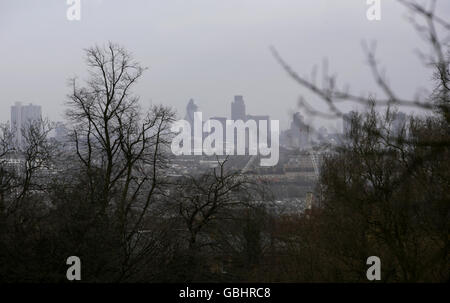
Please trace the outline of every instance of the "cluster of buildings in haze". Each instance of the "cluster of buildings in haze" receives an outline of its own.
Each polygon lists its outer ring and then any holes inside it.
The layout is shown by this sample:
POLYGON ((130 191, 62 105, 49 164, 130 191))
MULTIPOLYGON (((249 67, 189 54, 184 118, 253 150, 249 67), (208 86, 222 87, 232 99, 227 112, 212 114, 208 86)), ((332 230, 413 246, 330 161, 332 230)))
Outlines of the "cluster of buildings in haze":
MULTIPOLYGON (((350 133, 352 117, 358 114, 356 111, 351 111, 343 115, 342 122, 342 132, 338 132, 330 133, 326 127, 322 126, 316 129, 312 128, 305 120, 305 118, 299 111, 293 114, 290 121, 290 127, 280 132, 280 144, 283 148, 304 150, 309 149, 313 146, 324 142, 333 144, 342 140, 342 135, 350 133)), ((10 128, 14 135, 14 144, 18 146, 22 146, 24 139, 22 130, 25 129, 35 121, 42 120, 42 107, 31 103, 25 104, 18 102, 11 106, 11 111, 10 128)), ((246 110, 246 106, 242 95, 236 95, 231 103, 231 120, 241 120, 245 122, 249 120, 257 121, 270 121, 270 115, 256 115, 248 114, 246 110)), ((63 142, 66 138, 68 132, 64 122, 59 121, 53 124, 54 129, 51 133, 53 138, 59 142, 63 142)), ((402 112, 396 112, 394 117, 392 126, 394 133, 398 133, 406 123, 407 119, 407 115, 402 112)), ((186 107, 185 120, 193 124, 194 118, 194 113, 199 111, 199 107, 192 98, 190 99, 186 107)), ((209 119, 220 121, 223 126, 222 130, 226 130, 226 122, 228 118, 223 116, 214 116, 209 119)), ((270 124, 267 124, 268 129, 266 134, 270 134, 270 124)))
MULTIPOLYGON (((305 150, 310 149, 315 145, 325 142, 334 143, 338 143, 341 137, 341 132, 330 133, 326 127, 322 126, 316 130, 307 123, 304 116, 300 112, 296 112, 292 116, 290 123, 290 127, 288 129, 281 131, 279 141, 281 146, 290 149, 296 149, 305 150)), ((251 121, 255 121, 258 128, 257 132, 259 137, 260 130, 259 127, 259 121, 270 121, 270 115, 258 115, 248 114, 246 110, 246 106, 242 95, 236 95, 231 103, 231 121, 235 121, 240 120, 244 122, 251 121)), ((194 113, 200 111, 200 109, 193 99, 190 99, 186 107, 186 114, 184 118, 187 121, 192 125, 194 124, 194 113)), ((225 138, 226 122, 229 118, 222 116, 213 116, 209 118, 212 120, 220 121, 224 133, 222 137, 225 138)), ((270 123, 267 123, 267 127, 266 134, 270 135, 270 123)))
MULTIPOLYGON (((31 103, 27 104, 23 104, 20 102, 16 102, 11 107, 10 129, 12 133, 12 145, 18 148, 23 147, 25 140, 26 132, 30 127, 43 120, 42 113, 42 109, 40 105, 36 105, 31 103)), ((65 141, 68 132, 66 127, 63 122, 56 122, 53 127, 52 136, 56 141, 61 142, 65 141)))
MULTIPOLYGON (((329 133, 325 127, 314 129, 306 122, 304 116, 299 112, 294 113, 290 121, 290 127, 279 134, 279 162, 274 166, 264 167, 259 165, 260 156, 247 154, 230 156, 228 164, 230 168, 238 170, 259 182, 266 182, 270 187, 280 205, 291 211, 302 211, 306 208, 311 207, 314 192, 320 172, 320 165, 324 154, 330 151, 331 147, 342 141, 351 130, 351 120, 358 112, 352 111, 343 116, 343 133, 329 133)), ((10 127, 13 139, 12 145, 21 148, 24 144, 24 130, 36 121, 42 120, 42 110, 40 105, 15 103, 11 108, 10 127)), ((189 156, 183 155, 181 156, 173 156, 166 174, 175 178, 188 174, 198 174, 217 165, 217 156, 209 156, 205 155, 189 156)), ((253 121, 257 122, 263 120, 270 121, 269 115, 253 115, 247 113, 243 96, 237 94, 231 102, 231 120, 253 121)), ((68 130, 63 122, 53 123, 51 139, 58 143, 64 143, 67 139, 68 130)), ((394 117, 392 124, 393 132, 397 133, 405 126, 407 119, 406 113, 398 112, 394 117)), ((190 123, 194 123, 194 113, 199 111, 199 108, 191 98, 186 107, 186 113, 184 119, 190 123)), ((227 117, 219 116, 209 118, 219 121, 222 125, 225 133, 227 117)), ((20 156, 16 155, 7 161, 20 163, 20 156)), ((258 137, 261 130, 258 122, 258 130, 258 137)), ((223 159, 227 156, 223 155, 218 158, 223 159)), ((267 128, 267 134, 272 133, 267 128)), ((266 127, 270 128, 269 122, 266 127)))

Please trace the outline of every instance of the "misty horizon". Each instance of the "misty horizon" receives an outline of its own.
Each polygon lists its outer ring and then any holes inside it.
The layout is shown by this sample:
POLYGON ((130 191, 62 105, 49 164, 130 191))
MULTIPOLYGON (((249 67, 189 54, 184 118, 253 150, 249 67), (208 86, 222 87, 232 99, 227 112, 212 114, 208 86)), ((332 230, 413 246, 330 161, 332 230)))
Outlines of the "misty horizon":
MULTIPOLYGON (((313 125, 341 129, 341 120, 314 120, 296 106, 300 94, 315 102, 314 97, 291 80, 271 54, 268 46, 274 46, 288 63, 302 75, 310 75, 314 66, 320 66, 326 57, 330 72, 338 74, 339 85, 349 84, 356 94, 379 93, 370 75, 361 45, 362 41, 378 41, 378 57, 383 66, 388 66, 387 76, 398 89, 399 96, 412 97, 416 92, 409 87, 430 88, 431 76, 422 65, 414 51, 424 45, 407 22, 405 10, 396 3, 383 3, 383 23, 368 22, 365 16, 366 4, 362 1, 348 1, 344 4, 321 0, 312 2, 280 1, 229 1, 225 3, 198 1, 188 3, 178 2, 135 1, 126 6, 118 1, 83 1, 81 21, 71 22, 66 19, 67 4, 63 1, 49 1, 44 4, 33 1, 1 2, 0 7, 0 40, 5 47, 0 50, 1 69, 0 81, 3 94, 0 106, 0 122, 9 120, 10 107, 16 102, 41 104, 43 115, 55 121, 64 120, 65 103, 70 90, 67 84, 68 79, 77 76, 81 80, 85 79, 83 49, 96 45, 103 45, 110 41, 123 45, 133 53, 137 61, 148 68, 133 92, 140 97, 143 108, 152 104, 163 104, 175 108, 180 119, 184 114, 187 102, 192 97, 205 116, 230 116, 230 104, 234 95, 243 95, 249 113, 257 115, 270 115, 271 119, 279 119, 281 129, 288 129, 292 113, 300 111, 313 125), (415 69, 424 72, 408 73, 412 61, 415 69), (352 65, 346 64, 351 57, 352 65)), ((354 105, 344 104, 343 111, 356 109, 354 105)), ((450 8, 450 4, 439 3, 444 10, 450 8)), ((412 109, 404 108, 406 114, 412 109)), ((326 109, 322 103, 319 108, 326 109)))

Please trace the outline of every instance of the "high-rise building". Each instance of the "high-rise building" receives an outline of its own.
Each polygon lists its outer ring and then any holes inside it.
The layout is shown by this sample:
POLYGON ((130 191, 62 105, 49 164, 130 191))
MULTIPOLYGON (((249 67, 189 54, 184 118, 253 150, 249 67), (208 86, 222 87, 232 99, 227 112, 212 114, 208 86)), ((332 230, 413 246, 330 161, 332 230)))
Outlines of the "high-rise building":
MULTIPOLYGON (((223 151, 222 151, 225 155, 226 148, 229 143, 227 143, 226 138, 226 124, 227 118, 225 117, 221 117, 215 116, 210 118, 211 120, 215 120, 219 122, 222 128, 222 142, 215 142, 215 144, 218 144, 223 146, 223 151)), ((217 132, 217 130, 214 130, 214 132, 217 132)), ((207 135, 209 135, 208 133, 207 135)))
POLYGON ((293 146, 297 146, 301 149, 305 149, 309 147, 310 145, 310 130, 309 125, 305 124, 304 116, 299 112, 293 113, 293 117, 290 128, 291 130, 291 137, 293 141, 293 146))
POLYGON ((57 122, 55 126, 55 140, 59 142, 66 142, 68 138, 68 130, 66 126, 63 122, 57 122))
MULTIPOLYGON (((266 115, 247 115, 245 120, 252 120, 256 122, 257 128, 257 142, 260 142, 261 132, 261 131, 265 129, 260 128, 260 121, 266 121, 266 125, 265 134, 266 138, 261 139, 265 141, 267 137, 267 142, 270 147, 271 143, 271 139, 270 116, 266 115)), ((245 146, 248 147, 248 141, 245 146)), ((250 138, 247 138, 247 142, 248 140, 250 138)))
POLYGON ((190 124, 191 132, 191 147, 194 147, 194 152, 199 152, 195 147, 199 144, 201 147, 201 144, 203 136, 202 128, 200 134, 196 133, 195 130, 195 126, 194 122, 195 112, 198 112, 198 107, 195 103, 193 99, 191 98, 188 103, 186 107, 186 114, 184 120, 185 120, 190 124))
POLYGON ((23 145, 24 141, 23 135, 22 131, 34 122, 42 119, 41 106, 31 104, 27 105, 23 105, 19 102, 16 102, 15 105, 11 106, 11 130, 14 134, 14 143, 17 147, 21 147, 23 145))
POLYGON ((352 121, 356 116, 357 118, 358 113, 354 111, 350 111, 349 113, 343 115, 343 133, 344 135, 348 135, 350 133, 352 125, 352 121))
POLYGON ((186 107, 186 113, 185 120, 189 122, 191 125, 192 127, 194 120, 194 113, 198 111, 198 107, 195 103, 193 99, 190 99, 186 107))
POLYGON ((403 130, 406 124, 407 120, 407 116, 405 113, 401 112, 398 112, 394 114, 394 115, 392 123, 392 132, 394 136, 399 136, 403 130))
POLYGON ((328 135, 328 131, 326 127, 322 126, 321 126, 318 131, 317 134, 317 138, 319 141, 323 141, 327 140, 328 135))
POLYGON ((231 104, 231 119, 234 120, 241 120, 245 121, 246 119, 246 111, 245 104, 243 98, 244 97, 240 95, 236 95, 234 98, 234 100, 231 104))

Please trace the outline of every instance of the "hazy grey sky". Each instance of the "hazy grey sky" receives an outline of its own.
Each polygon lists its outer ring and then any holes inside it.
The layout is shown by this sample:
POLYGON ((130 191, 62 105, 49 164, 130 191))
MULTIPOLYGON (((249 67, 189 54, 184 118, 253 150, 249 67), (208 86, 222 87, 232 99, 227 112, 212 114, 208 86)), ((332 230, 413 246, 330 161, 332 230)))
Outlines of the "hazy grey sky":
MULTIPOLYGON (((314 65, 328 57, 331 70, 337 72, 342 84, 347 83, 358 93, 369 90, 376 91, 367 66, 361 46, 363 40, 378 40, 378 54, 387 70, 391 82, 402 96, 412 96, 417 87, 429 85, 431 76, 422 66, 413 50, 424 46, 406 19, 406 11, 392 0, 382 0, 382 21, 370 22, 366 19, 366 0, 127 0, 81 0, 81 21, 67 21, 66 16, 67 5, 65 0, 0 0, 0 121, 9 120, 10 107, 15 101, 30 102, 42 105, 44 114, 54 120, 62 119, 67 92, 67 79, 75 75, 84 77, 83 48, 112 41, 122 44, 135 54, 136 59, 149 68, 135 90, 143 104, 162 103, 175 107, 183 117, 188 98, 194 98, 205 115, 230 115, 230 102, 235 94, 243 94, 250 114, 270 114, 272 119, 280 119, 283 129, 288 125, 288 114, 294 110, 299 95, 311 96, 289 78, 271 55, 268 47, 273 44, 288 62, 302 75, 309 75, 314 65)), ((449 17, 450 1, 441 1, 440 14, 449 17)))

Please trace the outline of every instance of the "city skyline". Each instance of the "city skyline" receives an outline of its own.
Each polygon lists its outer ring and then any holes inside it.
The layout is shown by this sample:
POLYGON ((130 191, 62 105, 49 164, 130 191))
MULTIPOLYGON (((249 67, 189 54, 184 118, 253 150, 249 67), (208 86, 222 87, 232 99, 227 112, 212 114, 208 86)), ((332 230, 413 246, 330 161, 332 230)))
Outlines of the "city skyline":
MULTIPOLYGON (((286 140, 286 136, 292 136, 292 131, 296 128, 302 129, 306 133, 306 137, 302 133, 302 139, 298 138, 299 142, 304 142, 300 145, 308 145, 309 143, 305 144, 311 134, 321 137, 325 131, 328 134, 345 134, 349 133, 350 129, 351 120, 353 116, 358 114, 358 111, 352 110, 344 114, 341 121, 337 122, 338 127, 334 128, 328 128, 323 125, 314 127, 305 122, 305 117, 300 110, 288 116, 287 122, 290 124, 285 128, 280 128, 281 141, 286 140)), ((24 108, 26 115, 32 117, 31 121, 46 118, 45 112, 43 116, 41 105, 30 103, 22 107, 22 102, 15 102, 10 108, 10 120, 4 121, 0 121, 0 123, 9 123, 12 130, 17 123, 23 127, 25 126, 20 115, 18 115, 18 108, 24 108)), ((243 120, 244 122, 248 119, 257 121, 262 120, 270 121, 270 115, 255 115, 247 114, 245 105, 244 96, 240 95, 235 95, 233 100, 230 103, 230 116, 231 120, 243 120)), ((201 112, 200 106, 196 104, 194 99, 190 98, 185 110, 184 119, 192 125, 194 120, 194 112, 201 112)), ((52 133, 56 137, 61 137, 65 136, 66 129, 68 121, 63 118, 59 120, 50 120, 56 123, 52 133)), ((395 115, 394 120, 394 128, 396 132, 405 125, 408 115, 399 110, 395 115)), ((217 120, 224 124, 228 118, 227 115, 213 114, 210 116, 205 116, 206 119, 217 120)), ((183 117, 182 113, 180 113, 178 118, 183 117)), ((21 136, 16 134, 16 138, 21 136)), ((270 127, 267 131, 270 132, 270 127)))
MULTIPOLYGON (((151 300, 255 301, 286 302, 301 299, 308 285, 336 283, 331 292, 312 289, 313 296, 340 291, 342 284, 379 285, 390 283, 444 283, 450 280, 448 251, 450 222, 450 37, 450 0, 132 0, 0 0, 0 196, 0 284, 45 284, 45 294, 56 284, 138 284, 151 300), (281 293, 291 299, 278 300, 281 293)), ((127 287, 125 296, 137 293, 127 287)), ((345 287, 346 298, 354 289, 345 287)))
MULTIPOLYGON (((400 96, 410 97, 416 93, 410 87, 430 87, 430 77, 413 50, 422 48, 423 43, 405 19, 406 10, 392 0, 383 4, 383 23, 368 22, 365 15, 367 7, 364 1, 353 0, 339 3, 321 0, 312 2, 288 1, 230 1, 212 4, 201 0, 175 4, 152 1, 136 1, 124 11, 120 1, 90 1, 83 4, 83 13, 80 22, 71 22, 66 19, 67 4, 63 1, 49 1, 44 5, 34 1, 19 0, 0 2, 0 41, 9 47, 0 49, 1 66, 0 85, 3 93, 0 105, 0 121, 8 120, 9 105, 17 101, 39 103, 48 117, 56 121, 63 119, 68 92, 67 80, 77 75, 82 81, 86 76, 83 66, 83 49, 96 44, 103 45, 110 40, 124 45, 134 53, 136 60, 149 67, 134 91, 145 106, 161 103, 175 108, 181 118, 186 100, 194 97, 206 116, 229 114, 228 103, 233 95, 246 95, 248 112, 270 113, 273 118, 280 120, 282 130, 290 126, 284 118, 297 111, 298 96, 303 95, 309 100, 316 102, 315 98, 289 78, 270 53, 269 46, 273 45, 293 67, 303 75, 309 75, 316 65, 319 69, 325 57, 330 62, 329 71, 338 74, 342 85, 348 84, 357 89, 356 93, 379 92, 371 78, 360 41, 378 41, 380 46, 377 53, 382 64, 390 67, 386 76, 394 80, 400 96), (422 72, 410 74, 411 62, 422 72), (28 41, 34 45, 31 49, 19 41, 28 41), (355 58, 351 67, 347 64, 349 56, 355 58), (402 45, 395 43, 401 37, 402 45), (127 27, 120 26, 121 22, 127 23, 127 27), (333 52, 328 51, 333 44, 333 52)), ((322 120, 321 124, 335 127, 336 121, 322 120)), ((450 8, 450 3, 439 2, 440 9, 450 8)), ((344 111, 355 109, 348 105, 344 105, 344 111)), ((321 110, 325 105, 317 101, 321 110)))
POLYGON ((15 104, 11 106, 10 118, 10 126, 12 131, 14 135, 13 140, 14 140, 13 144, 17 147, 21 147, 23 143, 23 131, 32 125, 33 123, 42 119, 42 110, 40 105, 35 105, 31 103, 27 105, 23 105, 19 102, 15 102, 15 104))
MULTIPOLYGON (((229 117, 233 120, 241 120, 245 121, 248 119, 259 121, 260 120, 269 120, 271 115, 265 115, 263 112, 258 115, 251 114, 247 114, 244 100, 242 95, 235 95, 233 100, 230 103, 230 115, 213 113, 209 116, 203 117, 207 119, 221 120, 225 121, 229 117), (233 114, 233 109, 237 100, 240 100, 237 102, 242 102, 243 106, 243 112, 233 114)), ((49 117, 42 110, 42 106, 39 104, 35 104, 31 102, 27 105, 21 105, 24 103, 16 101, 15 103, 10 106, 10 110, 9 119, 5 121, 0 121, 0 123, 9 123, 11 130, 16 123, 15 122, 18 118, 13 117, 17 107, 28 108, 38 108, 39 114, 39 119, 45 119, 49 117)), ((184 114, 180 112, 178 118, 182 119, 183 115, 185 120, 193 122, 194 112, 202 112, 201 107, 196 104, 194 99, 190 98, 186 107, 184 114)), ((302 122, 300 123, 305 123, 301 111, 297 111, 292 114, 287 115, 288 127, 279 129, 283 131, 292 129, 297 115, 301 116, 302 122)), ((333 128, 329 129, 322 125, 316 129, 324 128, 331 131, 335 131, 335 133, 345 133, 345 122, 342 120, 342 128, 333 128)), ((56 123, 55 129, 67 124, 68 122, 63 116, 58 120, 49 120, 56 123)), ((406 115, 402 112, 398 112, 402 115, 406 115)), ((24 126, 22 122, 19 122, 20 125, 24 126)), ((311 125, 304 124, 309 127, 311 125)), ((349 114, 355 111, 350 111, 349 114)))

